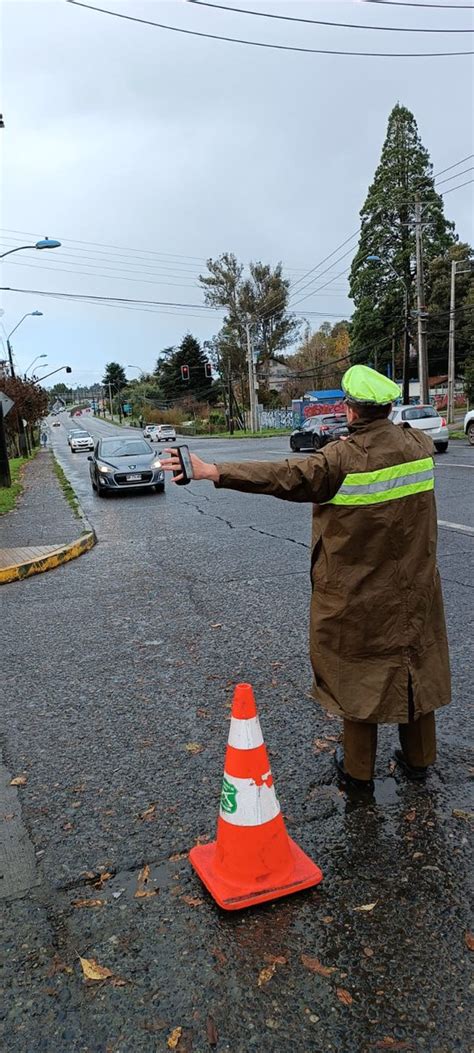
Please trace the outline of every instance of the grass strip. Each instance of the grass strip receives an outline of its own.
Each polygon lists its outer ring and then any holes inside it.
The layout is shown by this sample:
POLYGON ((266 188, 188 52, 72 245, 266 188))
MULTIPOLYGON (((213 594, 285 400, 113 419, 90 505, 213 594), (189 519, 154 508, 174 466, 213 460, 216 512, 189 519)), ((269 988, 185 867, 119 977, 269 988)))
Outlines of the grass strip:
POLYGON ((18 457, 9 460, 12 487, 0 488, 0 515, 6 514, 14 508, 19 497, 23 489, 22 474, 22 470, 31 458, 25 457, 18 457))
POLYGON ((65 497, 74 514, 78 519, 82 518, 77 498, 75 493, 60 464, 53 455, 53 464, 55 473, 65 497))

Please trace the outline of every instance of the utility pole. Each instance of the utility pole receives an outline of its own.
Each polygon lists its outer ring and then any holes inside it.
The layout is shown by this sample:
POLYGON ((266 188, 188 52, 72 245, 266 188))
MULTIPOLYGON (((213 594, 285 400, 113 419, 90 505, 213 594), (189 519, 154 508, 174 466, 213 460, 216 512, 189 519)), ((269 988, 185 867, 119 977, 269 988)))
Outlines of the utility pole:
POLYGON ((108 384, 109 394, 109 399, 110 413, 112 421, 113 421, 113 405, 112 398, 111 383, 109 380, 108 384))
MULTIPOLYGON (((15 407, 18 432, 20 456, 29 456, 30 452, 28 444, 28 440, 26 435, 22 417, 20 412, 15 407)), ((12 349, 9 339, 7 337, 7 346, 11 376, 15 380, 15 374, 12 349)))
POLYGON ((424 288, 423 255, 422 228, 421 217, 422 212, 421 203, 417 198, 415 205, 416 260, 417 321, 418 335, 418 361, 419 367, 420 401, 424 403, 429 403, 429 376, 427 347, 426 310, 424 288))
POLYGON ((448 354, 448 373, 447 396, 447 420, 448 424, 454 423, 454 396, 455 374, 455 294, 456 260, 451 260, 451 280, 450 303, 449 331, 448 354))
POLYGON ((11 487, 11 479, 8 455, 5 432, 4 423, 3 405, 0 400, 0 487, 11 487))
POLYGON ((230 365, 229 363, 228 382, 228 396, 229 434, 233 436, 234 430, 233 412, 232 401, 233 394, 232 391, 232 383, 230 365))
POLYGON ((392 330, 391 355, 391 378, 395 383, 396 377, 396 365, 395 361, 396 349, 396 337, 395 330, 392 330))
POLYGON ((254 363, 254 355, 251 337, 250 324, 247 320, 246 324, 247 350, 248 376, 250 408, 250 427, 251 431, 258 431, 256 389, 256 381, 254 363))
POLYGON ((410 357, 410 344, 409 315, 409 304, 408 287, 405 282, 404 301, 404 339, 403 362, 403 385, 402 398, 404 406, 409 404, 409 379, 410 357))

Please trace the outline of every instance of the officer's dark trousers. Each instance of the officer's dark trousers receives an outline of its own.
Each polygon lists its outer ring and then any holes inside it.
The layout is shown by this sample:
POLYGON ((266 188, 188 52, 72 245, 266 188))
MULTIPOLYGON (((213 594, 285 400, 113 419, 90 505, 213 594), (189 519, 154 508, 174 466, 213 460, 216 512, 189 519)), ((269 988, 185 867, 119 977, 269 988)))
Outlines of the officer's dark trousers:
MULTIPOLYGON (((413 720, 413 698, 410 682, 408 702, 408 723, 398 725, 400 742, 404 757, 411 767, 425 767, 434 763, 436 756, 436 741, 435 716, 433 712, 413 720)), ((363 780, 372 779, 374 772, 377 743, 377 723, 344 721, 344 765, 347 772, 355 778, 363 780)))

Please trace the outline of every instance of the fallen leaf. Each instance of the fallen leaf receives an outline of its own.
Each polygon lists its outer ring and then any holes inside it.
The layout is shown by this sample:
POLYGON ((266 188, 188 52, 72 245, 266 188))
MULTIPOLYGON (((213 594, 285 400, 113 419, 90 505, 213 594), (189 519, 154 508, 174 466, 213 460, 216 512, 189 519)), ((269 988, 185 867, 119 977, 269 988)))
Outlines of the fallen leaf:
POLYGON ((140 747, 145 748, 153 746, 153 740, 149 739, 145 739, 140 741, 140 747))
POLYGON ((110 980, 110 986, 115 987, 123 987, 127 985, 130 981, 125 980, 119 977, 113 976, 112 976, 110 980))
POLYGON ((465 934, 465 943, 468 949, 472 951, 474 951, 474 933, 467 931, 465 934))
POLYGON ((336 993, 337 997, 342 1004, 347 1005, 351 1005, 353 1002, 353 998, 347 990, 343 988, 336 988, 336 993))
POLYGON ((204 901, 202 898, 189 895, 182 895, 181 898, 184 902, 190 906, 195 907, 202 905, 204 901))
POLYGON ((414 809, 410 809, 404 816, 405 821, 410 822, 414 821, 416 817, 416 810, 414 809))
POLYGON ((97 898, 92 898, 90 899, 80 899, 72 901, 72 906, 76 908, 92 908, 99 907, 105 905, 105 901, 101 899, 97 898))
POLYGON ((327 751, 334 749, 333 742, 338 740, 333 738, 331 742, 327 739, 320 738, 316 738, 313 742, 313 748, 314 752, 327 751))
POLYGON ((5 813, 2 817, 3 820, 6 821, 10 821, 15 818, 15 813, 5 813))
POLYGON ((261 970, 257 982, 259 987, 261 987, 268 983, 273 976, 276 970, 276 963, 273 963, 272 965, 261 970))
POLYGON ((213 623, 212 625, 211 623, 211 628, 216 629, 220 628, 222 627, 222 623, 213 623))
POLYGON ((322 918, 322 922, 326 925, 331 924, 334 920, 333 916, 323 916, 322 918))
POLYGON ((145 884, 148 881, 150 873, 150 868, 147 863, 139 872, 137 879, 139 885, 145 884))
POLYGON ((212 947, 212 954, 222 966, 227 964, 227 958, 223 951, 218 947, 212 947))
POLYGON ((397 766, 395 761, 393 760, 392 759, 389 763, 389 774, 391 774, 392 775, 395 771, 397 766))
POLYGON ((105 871, 96 875, 96 879, 93 883, 93 887, 100 890, 103 886, 113 875, 111 872, 105 871))
POLYGON ((197 716, 204 718, 208 718, 208 712, 206 709, 202 708, 198 708, 196 711, 197 716))
POLYGON ((335 967, 327 967, 322 964, 318 958, 311 957, 305 954, 301 954, 301 959, 302 963, 309 971, 325 977, 331 976, 335 972, 337 971, 335 967))
POLYGON ((474 813, 465 811, 460 809, 453 809, 452 813, 453 817, 461 819, 468 821, 474 819, 474 813))
POLYGON ((104 980, 113 977, 112 971, 106 967, 102 967, 93 959, 88 959, 80 957, 79 958, 85 978, 89 980, 98 981, 104 980))
POLYGON ((370 946, 369 948, 368 946, 363 948, 363 952, 366 957, 371 957, 374 955, 374 951, 370 946))
POLYGON ((138 815, 138 819, 144 821, 148 821, 152 820, 155 816, 156 810, 156 804, 151 804, 147 809, 138 815))
POLYGON ((218 1042, 218 1033, 215 1022, 212 1016, 208 1015, 206 1022, 206 1027, 207 1039, 210 1046, 216 1046, 218 1042))
POLYGON ((173 862, 183 860, 181 859, 186 859, 188 855, 188 851, 184 851, 182 852, 178 852, 173 854, 169 856, 169 861, 173 862))
POLYGON ((134 898, 148 898, 156 896, 158 893, 158 889, 148 889, 138 888, 134 894, 134 898))
POLYGON ((287 964, 287 958, 281 955, 276 955, 278 956, 268 954, 264 954, 264 960, 270 964, 281 965, 287 964))
POLYGON ((378 900, 372 903, 360 905, 353 908, 355 911, 362 912, 370 912, 374 909, 378 902, 378 900))
POLYGON ((168 1048, 174 1050, 177 1046, 179 1041, 182 1034, 182 1027, 179 1026, 173 1029, 169 1036, 167 1040, 167 1044, 168 1048))
POLYGON ((204 750, 204 746, 198 743, 191 742, 187 743, 185 747, 186 751, 192 754, 198 754, 204 750))
POLYGON ((12 786, 22 786, 26 785, 28 780, 26 775, 22 775, 21 776, 17 776, 13 778, 10 782, 11 787, 12 786))

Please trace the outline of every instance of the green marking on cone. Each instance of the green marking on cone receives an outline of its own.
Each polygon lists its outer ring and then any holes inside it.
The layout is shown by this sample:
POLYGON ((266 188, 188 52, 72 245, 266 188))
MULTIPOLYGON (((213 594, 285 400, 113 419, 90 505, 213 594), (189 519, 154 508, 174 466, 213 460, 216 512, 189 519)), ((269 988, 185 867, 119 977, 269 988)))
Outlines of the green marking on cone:
POLYGON ((224 812, 230 814, 234 814, 237 809, 237 788, 224 777, 221 794, 221 807, 224 812))

